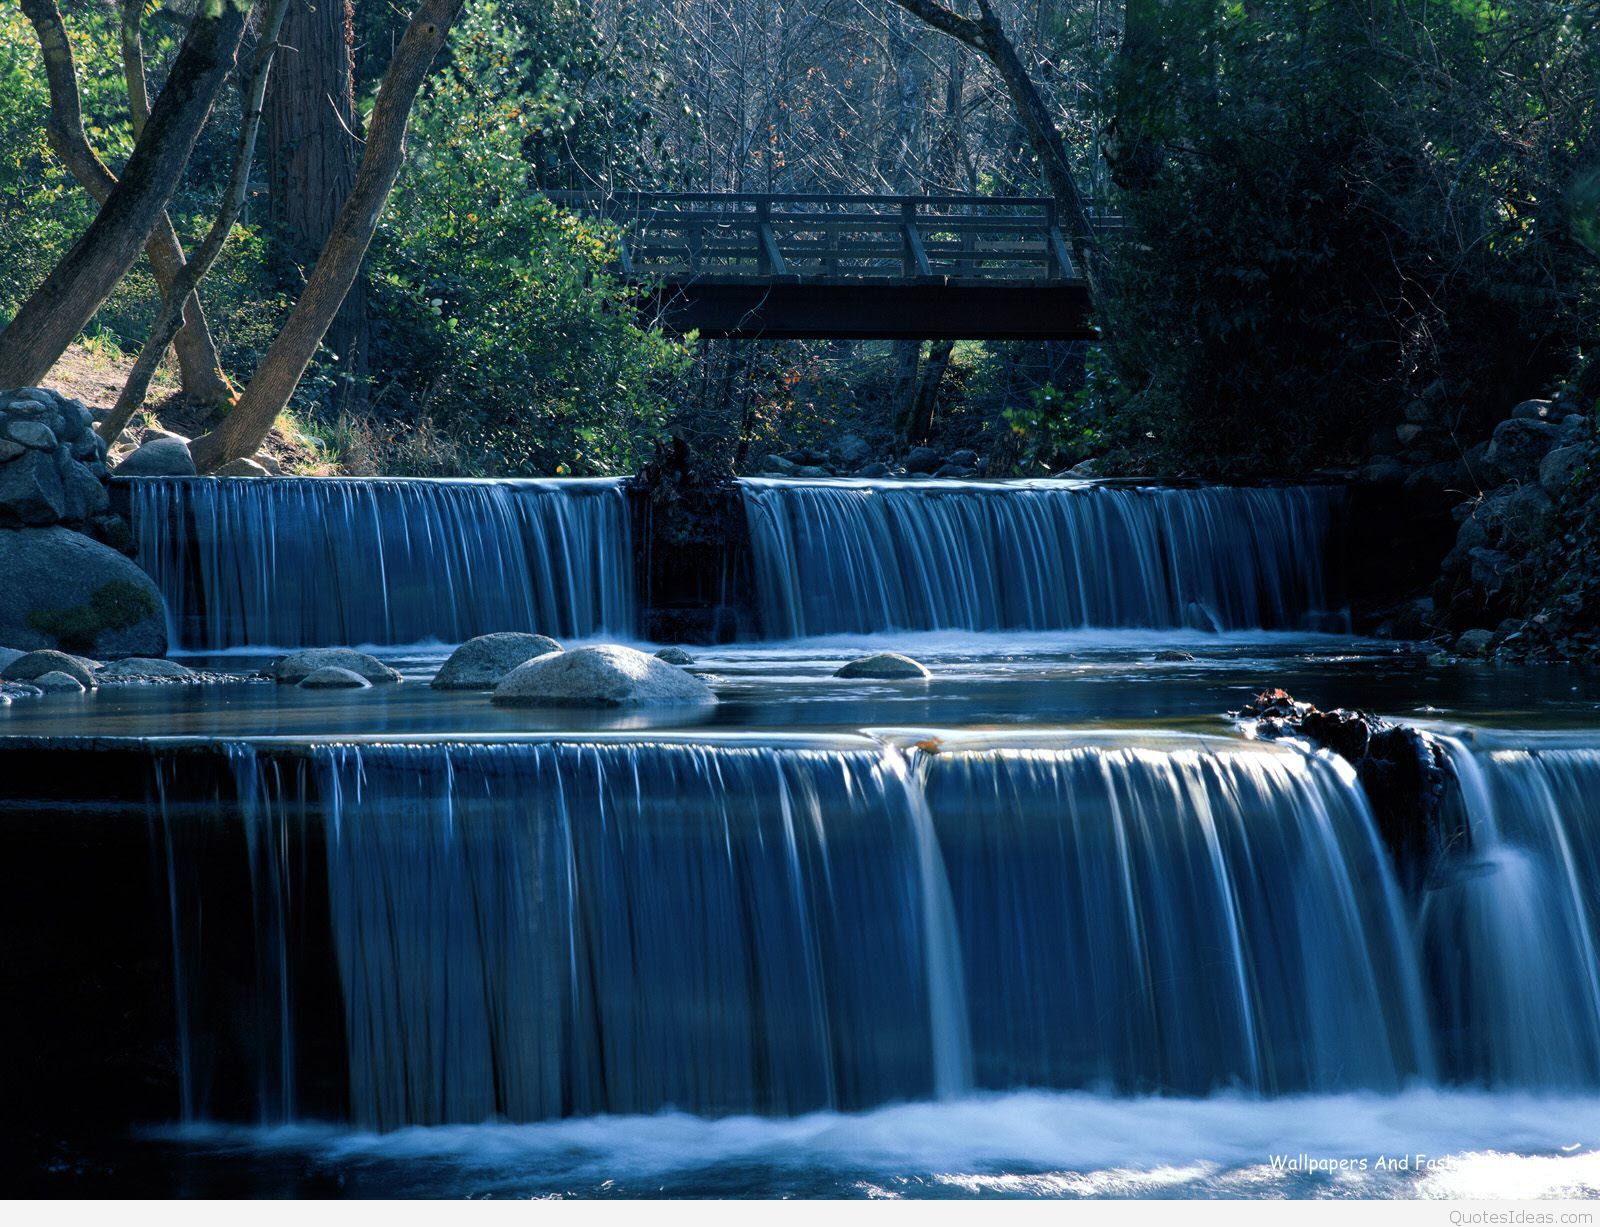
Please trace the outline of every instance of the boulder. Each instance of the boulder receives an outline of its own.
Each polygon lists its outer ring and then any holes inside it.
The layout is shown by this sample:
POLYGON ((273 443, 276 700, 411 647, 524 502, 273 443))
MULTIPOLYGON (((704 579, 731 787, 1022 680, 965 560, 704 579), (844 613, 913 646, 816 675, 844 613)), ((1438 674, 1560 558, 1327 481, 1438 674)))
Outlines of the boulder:
POLYGON ((476 637, 460 645, 445 662, 431 682, 433 689, 491 690, 514 669, 532 659, 563 650, 558 642, 546 636, 523 632, 497 632, 476 637))
POLYGON ((0 466, 0 526, 13 527, 44 526, 58 523, 65 517, 66 499, 60 473, 53 453, 24 449, 21 454, 0 466))
POLYGON ((932 476, 938 479, 945 479, 960 480, 969 479, 975 476, 975 470, 969 467, 960 466, 952 463, 947 463, 934 472, 932 476))
POLYGON ((1553 423, 1529 418, 1514 418, 1500 423, 1495 429, 1484 459, 1489 472, 1488 480, 1494 483, 1513 481, 1526 483, 1536 481, 1542 459, 1558 444, 1558 429, 1553 423))
POLYGON ((1095 479, 1102 476, 1102 464, 1098 458, 1090 458, 1080 462, 1064 472, 1061 476, 1076 479, 1095 479))
POLYGON ((1575 413, 1567 415, 1560 423, 1558 429, 1558 440, 1562 445, 1582 441, 1591 435, 1590 420, 1587 416, 1575 413))
POLYGON ((276 459, 265 453, 259 453, 250 459, 269 475, 277 476, 282 474, 282 467, 276 459))
POLYGON ((694 664, 694 657, 680 646, 668 646, 654 653, 656 658, 672 665, 685 666, 694 664))
POLYGON ((346 668, 331 666, 324 666, 313 671, 304 677, 298 684, 299 688, 312 689, 354 689, 369 688, 373 684, 360 674, 346 668))
POLYGON ((836 476, 831 469, 823 465, 798 465, 793 470, 793 476, 801 478, 826 478, 836 476))
POLYGON ((0 647, 0 675, 3 675, 5 668, 13 662, 26 654, 23 650, 4 647, 0 647))
POLYGON ((161 656, 168 650, 164 599, 148 576, 127 558, 95 540, 61 526, 0 531, 0 642, 23 649, 56 648, 104 657, 161 656))
POLYGON ((882 478, 890 475, 890 467, 882 462, 869 462, 858 469, 855 475, 862 478, 882 478))
POLYGON ((1377 486, 1393 485, 1397 486, 1402 484, 1408 475, 1406 467, 1394 459, 1379 459, 1370 463, 1360 470, 1359 479, 1363 484, 1377 486))
POLYGON ((948 454, 945 459, 947 464, 967 468, 976 468, 979 462, 979 457, 977 451, 970 449, 959 449, 948 454))
POLYGON ((83 689, 93 688, 96 684, 92 662, 77 656, 54 650, 41 650, 26 653, 9 664, 0 674, 5 680, 15 682, 30 682, 36 685, 47 674, 64 675, 74 680, 83 689))
POLYGON ((61 524, 86 530, 106 541, 98 527, 109 506, 105 488, 104 444, 92 430, 91 416, 81 403, 45 389, 26 388, 0 392, 0 528, 43 527, 61 524))
POLYGON ((1574 443, 1556 448, 1548 453, 1541 462, 1539 470, 1539 483, 1550 496, 1559 497, 1569 490, 1585 467, 1587 447, 1580 443, 1574 443))
POLYGON ((931 677, 930 670, 913 659, 900 653, 884 652, 850 661, 835 672, 834 676, 842 678, 866 678, 890 680, 925 680, 931 677))
POLYGON ((1549 494, 1539 485, 1529 484, 1513 489, 1502 498, 1498 495, 1488 501, 1498 506, 1499 544, 1521 555, 1543 544, 1550 534, 1554 519, 1554 503, 1549 494))
POLYGON ((1471 629, 1462 633, 1455 642, 1454 650, 1459 656, 1480 657, 1487 655, 1493 643, 1494 633, 1486 629, 1471 629))
POLYGON ((764 472, 780 476, 793 476, 797 466, 784 456, 774 453, 767 456, 762 462, 762 468, 764 472))
POLYGON ((1555 418, 1556 410, 1552 400, 1530 399, 1516 405, 1511 412, 1511 419, 1524 420, 1549 421, 1555 418))
POLYGON ((859 466, 871 458, 873 450, 866 440, 855 434, 847 434, 840 437, 833 445, 833 455, 841 463, 851 467, 859 466))
POLYGON ((118 477, 138 476, 193 476, 197 472, 187 444, 178 436, 151 437, 125 458, 115 469, 118 477))
POLYGON ((43 693, 84 693, 88 688, 76 678, 64 672, 58 671, 51 671, 36 678, 33 683, 43 693))
POLYGON ((251 458, 237 458, 215 470, 213 475, 224 478, 261 478, 269 476, 268 470, 251 458))
POLYGON ((931 474, 942 465, 943 459, 938 452, 931 448, 920 446, 911 449, 903 463, 907 472, 911 474, 931 474))
POLYGON ((53 452, 58 445, 57 435, 44 422, 20 418, 15 418, 6 423, 3 433, 5 437, 25 448, 53 452))
POLYGON ((298 684, 320 669, 331 668, 347 670, 372 683, 399 683, 402 679, 399 673, 370 655, 349 649, 337 648, 319 648, 306 650, 281 658, 273 664, 271 671, 274 680, 281 684, 298 684))
POLYGON ((197 675, 187 667, 167 659, 148 657, 128 657, 109 663, 99 670, 99 679, 132 682, 159 681, 188 681, 196 679, 197 675))
POLYGON ((608 708, 707 705, 717 702, 714 692, 699 677, 638 650, 617 645, 600 645, 536 658, 514 669, 495 689, 491 702, 504 706, 551 706, 608 708))

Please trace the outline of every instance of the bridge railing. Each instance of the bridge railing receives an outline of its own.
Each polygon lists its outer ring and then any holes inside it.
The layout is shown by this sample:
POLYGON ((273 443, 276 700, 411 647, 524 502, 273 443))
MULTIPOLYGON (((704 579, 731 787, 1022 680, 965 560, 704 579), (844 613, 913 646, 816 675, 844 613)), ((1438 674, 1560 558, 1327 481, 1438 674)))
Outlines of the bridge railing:
POLYGON ((1036 283, 1080 279, 1058 221, 1054 202, 1046 198, 1006 197, 654 192, 620 193, 550 193, 558 204, 604 215, 622 229, 622 271, 631 278, 666 281, 713 280, 1036 283))

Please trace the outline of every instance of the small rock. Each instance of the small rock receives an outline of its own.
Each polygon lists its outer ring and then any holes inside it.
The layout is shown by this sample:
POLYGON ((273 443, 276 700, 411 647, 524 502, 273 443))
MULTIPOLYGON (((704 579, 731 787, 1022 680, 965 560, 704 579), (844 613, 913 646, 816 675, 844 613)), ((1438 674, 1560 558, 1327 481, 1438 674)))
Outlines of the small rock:
POLYGON ((1426 663, 1432 667, 1442 667, 1447 666, 1450 662, 1450 658, 1447 653, 1441 651, 1428 654, 1426 658, 1426 663))
POLYGON ((1459 636, 1454 646, 1455 653, 1462 656, 1479 657, 1486 656, 1494 640, 1494 633, 1482 628, 1465 631, 1459 636))
POLYGON ((1359 480, 1364 484, 1378 486, 1401 485, 1408 475, 1406 467, 1394 460, 1383 459, 1374 461, 1363 468, 1359 474, 1359 480))
POLYGON ((799 465, 794 468, 793 475, 799 478, 826 478, 835 476, 831 469, 821 465, 799 465))
POLYGON ((1560 497, 1572 486, 1585 466, 1587 449, 1583 444, 1575 443, 1555 448, 1544 457, 1539 466, 1539 483, 1551 497, 1560 497))
POLYGON ((259 453, 251 459, 269 475, 277 476, 282 474, 282 467, 276 459, 265 453, 259 453))
POLYGON ((26 420, 13 420, 6 425, 5 434, 12 440, 28 448, 45 451, 53 451, 58 443, 55 433, 43 422, 26 420))
POLYGON ((281 684, 298 684, 317 671, 326 668, 342 669, 354 673, 369 682, 387 684, 402 681, 399 673, 370 655, 349 649, 333 648, 319 648, 306 650, 280 659, 272 667, 272 677, 281 684))
POLYGON ((95 687, 94 666, 90 660, 54 650, 46 649, 26 653, 11 661, 0 673, 7 681, 35 682, 48 673, 60 673, 72 678, 84 689, 95 687))
POLYGON ((1080 462, 1066 471, 1063 476, 1074 479, 1095 479, 1102 476, 1102 465, 1099 459, 1091 458, 1080 462))
POLYGON ((131 682, 150 681, 193 681, 197 675, 185 666, 166 659, 136 656, 110 662, 98 671, 101 680, 122 680, 131 682))
POLYGON ((186 442, 176 436, 151 437, 124 459, 115 469, 116 476, 194 476, 196 469, 186 442))
POLYGON ((267 470, 253 459, 245 458, 238 458, 227 463, 214 471, 214 476, 226 478, 262 478, 269 475, 267 470))
POLYGON ((963 480, 972 478, 976 474, 974 469, 953 464, 947 463, 934 472, 932 476, 937 479, 963 480))
POLYGON ((914 679, 925 680, 931 677, 930 671, 924 666, 906 655, 890 652, 883 652, 850 661, 835 672, 834 676, 842 678, 869 678, 895 680, 914 679))
POLYGON ((971 449, 959 449, 952 452, 945 458, 947 464, 967 468, 976 468, 979 461, 978 453, 971 449))
POLYGON ((855 475, 861 478, 881 478, 889 476, 890 472, 889 466, 881 462, 869 462, 858 469, 855 475))
POLYGON ((298 684, 299 688, 312 689, 355 689, 368 688, 373 684, 360 674, 346 668, 331 666, 324 666, 313 671, 302 679, 298 684))
POLYGON ((1162 649, 1155 654, 1155 660, 1162 662, 1184 662, 1193 661, 1197 658, 1189 652, 1173 649, 1162 649))
POLYGON ((1550 400, 1531 399, 1520 403, 1514 407, 1511 413, 1511 419, 1547 421, 1551 420, 1554 414, 1554 405, 1550 400))
POLYGON ((864 463, 872 456, 872 448, 862 437, 852 434, 847 434, 840 437, 833 445, 834 456, 843 464, 853 467, 864 463))
POLYGON ((672 665, 686 666, 694 663, 694 657, 680 646, 667 646, 653 653, 656 658, 672 665))
POLYGON ((617 645, 602 645, 539 657, 516 668, 496 687, 491 702, 502 706, 641 707, 707 705, 717 702, 714 692, 698 677, 637 650, 617 645))
POLYGON ((434 689, 492 689, 517 667, 537 657, 562 651, 562 646, 555 640, 545 636, 526 632, 498 632, 476 637, 460 645, 445 662, 430 684, 434 689))
POLYGON ((1582 441, 1590 435, 1590 420, 1587 416, 1580 414, 1570 414, 1560 422, 1558 429, 1558 440, 1562 445, 1582 441))
POLYGON ((783 476, 794 476, 797 466, 784 456, 777 454, 769 454, 761 463, 764 472, 783 476))
POLYGON ((74 676, 60 671, 51 671, 37 677, 33 683, 40 691, 47 693, 84 693, 88 688, 74 676))
POLYGON ((930 474, 940 467, 943 459, 937 451, 927 447, 919 446, 911 449, 903 463, 907 472, 913 474, 930 474))
POLYGON ((1537 479, 1540 463, 1557 442, 1558 428, 1553 424, 1539 419, 1517 418, 1502 422, 1496 427, 1484 458, 1491 480, 1497 482, 1531 482, 1537 479))

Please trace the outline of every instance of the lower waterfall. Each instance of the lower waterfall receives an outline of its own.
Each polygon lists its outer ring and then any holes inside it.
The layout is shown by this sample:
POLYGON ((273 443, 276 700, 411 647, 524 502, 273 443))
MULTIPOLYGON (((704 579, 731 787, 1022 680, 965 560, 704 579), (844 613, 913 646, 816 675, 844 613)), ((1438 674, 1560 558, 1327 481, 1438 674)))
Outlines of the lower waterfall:
POLYGON ((1344 628, 1345 618, 1331 612, 1327 556, 1340 493, 1332 488, 1157 488, 1061 483, 799 481, 748 479, 741 483, 753 543, 758 594, 766 634, 782 638, 895 630, 1049 630, 1078 628, 1185 627, 1204 630, 1344 628))
POLYGON ((610 479, 511 480, 309 479, 248 480, 140 478, 128 481, 139 560, 167 599, 173 646, 191 650, 409 644, 432 638, 452 643, 493 631, 524 630, 559 636, 632 635, 635 621, 629 515, 621 483, 610 479))
POLYGON ((215 802, 182 802, 181 772, 164 770, 160 854, 173 868, 171 899, 188 1115, 291 1120, 313 1082, 338 1082, 338 1113, 367 1128, 679 1111, 783 1116, 1021 1088, 1172 1094, 1390 1092, 1414 1083, 1570 1090, 1600 1086, 1594 924, 1600 750, 1457 752, 1474 816, 1472 855, 1412 900, 1403 893, 1353 772, 1326 755, 1170 734, 1151 746, 1113 735, 1001 747, 953 740, 935 752, 857 737, 690 741, 623 739, 472 744, 236 746, 232 800, 248 829, 220 870, 219 839, 215 802), (238 1087, 222 1096, 224 1077, 206 1063, 232 1062, 238 1087), (223 941, 231 908, 248 942, 223 941))

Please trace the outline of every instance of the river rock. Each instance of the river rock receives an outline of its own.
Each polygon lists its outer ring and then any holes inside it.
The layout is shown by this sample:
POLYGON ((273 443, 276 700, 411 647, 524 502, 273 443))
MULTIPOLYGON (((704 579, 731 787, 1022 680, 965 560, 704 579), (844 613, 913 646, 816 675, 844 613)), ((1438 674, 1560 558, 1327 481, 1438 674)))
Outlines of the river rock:
POLYGON ((460 645, 445 662, 431 682, 432 688, 446 690, 454 689, 471 690, 492 689, 514 669, 526 662, 541 656, 562 651, 562 645, 547 636, 523 632, 497 632, 476 637, 460 645))
POLYGON ((13 662, 26 654, 23 650, 4 647, 0 647, 0 675, 3 675, 5 669, 13 662))
POLYGON ((356 689, 369 688, 372 683, 359 673, 343 667, 326 666, 313 670, 298 683, 299 688, 312 689, 356 689))
POLYGON ((26 653, 9 664, 0 675, 7 681, 28 682, 39 685, 41 679, 48 674, 62 674, 74 680, 84 689, 93 688, 96 683, 92 661, 55 650, 41 650, 26 653))
POLYGON ((213 476, 225 478, 263 478, 269 476, 268 470, 253 459, 240 457, 233 460, 215 470, 213 476))
POLYGON ((89 688, 73 676, 61 671, 51 671, 36 678, 33 683, 42 693, 84 693, 89 688))
POLYGON ((842 678, 866 678, 892 680, 925 680, 931 677, 930 671, 920 663, 902 653, 884 652, 850 661, 835 672, 834 676, 842 678))
POLYGON ((537 658, 515 668, 495 689, 491 702, 505 706, 640 707, 705 705, 717 702, 714 692, 696 676, 638 650, 617 645, 600 645, 537 658))
POLYGON ((694 657, 680 646, 667 646, 653 653, 656 658, 672 665, 681 666, 687 666, 694 663, 694 657))
POLYGON ((196 680, 198 675, 188 668, 171 660, 151 657, 129 657, 106 664, 99 672, 100 681, 110 680, 133 683, 154 681, 163 682, 178 682, 196 680))
POLYGON ((841 464, 852 467, 858 466, 870 460, 873 448, 862 437, 852 434, 847 434, 840 437, 833 445, 833 455, 841 464))
POLYGON ((959 449, 949 453, 945 458, 947 464, 967 468, 977 468, 979 461, 979 454, 973 449, 959 449))
POLYGON ((882 478, 890 475, 890 467, 882 462, 874 461, 861 466, 857 471, 855 475, 862 478, 882 478))
POLYGON ((1486 629, 1477 628, 1465 631, 1455 640, 1454 650, 1457 655, 1471 657, 1482 657, 1487 655, 1493 643, 1494 633, 1486 629))
POLYGON ((1484 459, 1492 480, 1496 482, 1514 481, 1527 483, 1537 480, 1540 465, 1545 456, 1555 447, 1558 440, 1558 428, 1550 422, 1528 418, 1514 418, 1500 423, 1495 429, 1484 459))
POLYGON ((85 535, 57 526, 0 531, 0 642, 23 649, 56 648, 103 657, 161 656, 168 650, 164 601, 150 578, 126 557, 85 535))
POLYGON ((943 459, 939 453, 933 449, 923 446, 911 448, 903 463, 906 471, 911 474, 931 474, 941 466, 943 459))
POLYGON ((275 662, 271 671, 275 681, 281 684, 298 684, 320 669, 329 668, 348 670, 369 682, 382 684, 397 683, 402 680, 399 673, 370 655, 349 649, 337 648, 319 648, 305 650, 282 658, 275 662))
POLYGON ((1558 428, 1558 440, 1563 445, 1582 441, 1590 435, 1590 419, 1582 414, 1574 413, 1566 416, 1561 422, 1558 428))
POLYGON ((1174 649, 1163 649, 1156 653, 1154 659, 1159 662, 1190 662, 1196 659, 1194 655, 1185 651, 1174 649))
POLYGON ((139 476, 195 476, 196 468, 186 442, 177 436, 150 437, 117 466, 116 475, 120 477, 139 476))
POLYGON ((1560 497, 1570 489, 1585 466, 1587 448, 1581 444, 1574 443, 1555 448, 1544 457, 1539 469, 1539 483, 1552 497, 1560 497))
POLYGON ((779 454, 769 454, 762 463, 763 472, 780 477, 794 477, 797 466, 794 462, 779 454))
POLYGON ((24 449, 22 453, 0 466, 0 524, 17 527, 53 525, 62 521, 66 511, 66 498, 60 473, 53 453, 24 449))
POLYGON ((1516 405, 1512 410, 1511 415, 1513 419, 1548 421, 1555 417, 1556 411, 1552 401, 1540 399, 1530 399, 1516 405))

